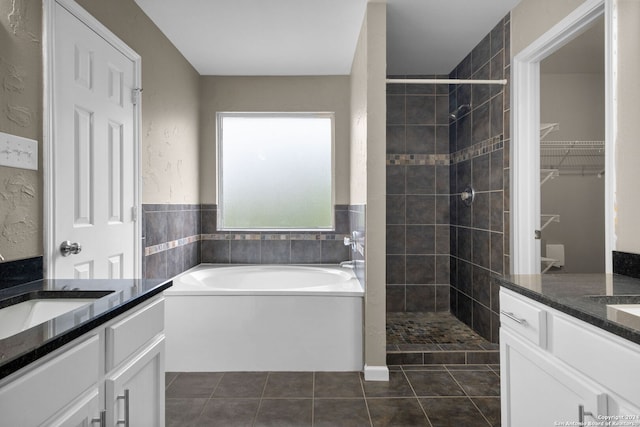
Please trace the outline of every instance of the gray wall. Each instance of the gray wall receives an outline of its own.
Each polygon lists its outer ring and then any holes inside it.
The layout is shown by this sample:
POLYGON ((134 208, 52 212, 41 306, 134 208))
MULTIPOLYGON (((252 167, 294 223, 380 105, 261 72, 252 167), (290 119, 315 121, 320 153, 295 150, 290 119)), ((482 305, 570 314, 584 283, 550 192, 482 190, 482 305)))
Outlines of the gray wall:
MULTIPOLYGON (((560 168, 560 176, 547 181, 541 188, 541 214, 560 214, 560 223, 554 222, 543 230, 542 252, 545 253, 547 243, 556 243, 565 245, 565 265, 561 271, 568 273, 605 273, 605 242, 604 177, 600 178, 591 170, 583 174, 573 166, 579 166, 579 161, 560 168)), ((603 141, 605 129, 604 94, 604 74, 600 73, 542 73, 540 79, 541 123, 559 123, 559 129, 549 134, 544 140, 561 141, 603 141)), ((590 159, 585 158, 583 163, 589 164, 590 159)))

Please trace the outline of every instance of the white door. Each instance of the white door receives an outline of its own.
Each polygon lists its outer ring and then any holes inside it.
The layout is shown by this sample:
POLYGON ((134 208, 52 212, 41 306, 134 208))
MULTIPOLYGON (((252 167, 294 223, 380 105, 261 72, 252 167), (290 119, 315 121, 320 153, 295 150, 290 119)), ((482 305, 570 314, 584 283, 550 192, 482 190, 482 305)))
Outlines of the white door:
POLYGON ((137 155, 136 118, 138 113, 136 103, 136 59, 116 45, 122 43, 73 2, 56 0, 53 7, 51 122, 52 133, 51 176, 52 231, 49 240, 49 278, 131 278, 136 275, 139 255, 137 249, 138 229, 136 225, 137 199, 137 155), (73 243, 65 257, 60 245, 66 241, 73 243))

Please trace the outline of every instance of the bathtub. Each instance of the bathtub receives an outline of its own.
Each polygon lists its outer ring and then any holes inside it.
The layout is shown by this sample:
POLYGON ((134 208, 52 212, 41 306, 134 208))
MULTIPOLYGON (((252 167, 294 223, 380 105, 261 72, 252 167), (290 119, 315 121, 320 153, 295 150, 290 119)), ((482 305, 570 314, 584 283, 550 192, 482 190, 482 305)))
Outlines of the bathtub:
POLYGON ((173 279, 173 286, 165 291, 166 370, 185 372, 234 371, 360 371, 363 367, 362 343, 363 337, 363 289, 351 268, 334 265, 230 265, 202 264, 173 279))

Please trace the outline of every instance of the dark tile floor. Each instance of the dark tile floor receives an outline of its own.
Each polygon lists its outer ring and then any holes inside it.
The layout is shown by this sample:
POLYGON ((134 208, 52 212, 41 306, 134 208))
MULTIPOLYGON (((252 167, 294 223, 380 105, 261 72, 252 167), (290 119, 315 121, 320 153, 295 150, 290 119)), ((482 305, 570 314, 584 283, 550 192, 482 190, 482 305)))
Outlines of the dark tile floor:
POLYGON ((166 373, 166 426, 272 426, 276 427, 329 426, 433 426, 500 426, 499 365, 408 365, 404 366, 390 366, 390 382, 365 382, 360 372, 238 372, 216 373, 166 373))

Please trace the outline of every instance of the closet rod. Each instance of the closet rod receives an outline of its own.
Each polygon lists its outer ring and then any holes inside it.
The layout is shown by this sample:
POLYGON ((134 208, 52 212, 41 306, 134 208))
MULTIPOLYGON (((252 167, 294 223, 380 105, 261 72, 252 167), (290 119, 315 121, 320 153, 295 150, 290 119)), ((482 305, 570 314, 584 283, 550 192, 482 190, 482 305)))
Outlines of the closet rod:
POLYGON ((507 79, 495 80, 488 80, 466 79, 386 79, 386 83, 413 84, 494 84, 507 85, 507 79))

